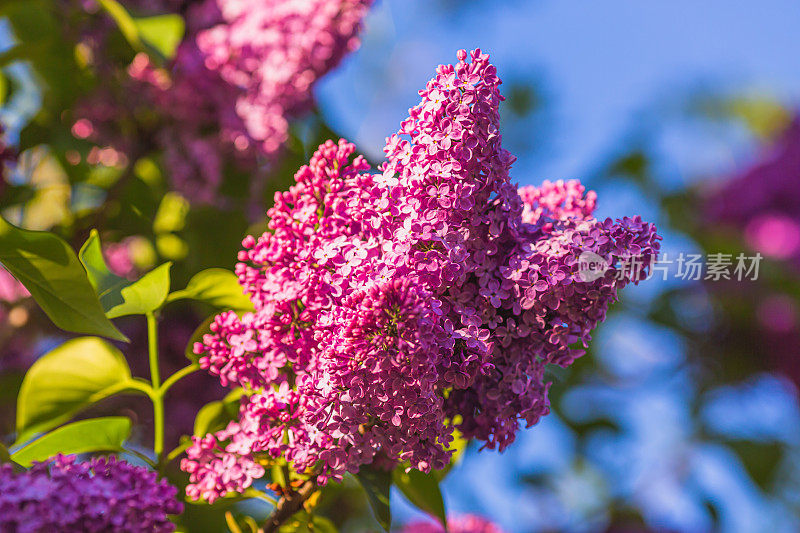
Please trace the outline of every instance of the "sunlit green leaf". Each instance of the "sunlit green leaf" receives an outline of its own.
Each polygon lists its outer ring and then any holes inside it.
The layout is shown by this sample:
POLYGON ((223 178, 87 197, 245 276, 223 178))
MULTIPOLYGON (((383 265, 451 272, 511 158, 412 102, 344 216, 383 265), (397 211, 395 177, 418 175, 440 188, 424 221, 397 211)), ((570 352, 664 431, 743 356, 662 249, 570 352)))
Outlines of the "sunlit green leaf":
MULTIPOLYGON (((171 263, 168 262, 151 271, 138 280, 120 289, 119 293, 112 292, 109 296, 121 299, 121 303, 110 305, 106 314, 110 318, 136 314, 145 314, 160 308, 165 301, 169 292, 170 284, 170 271, 171 263)), ((113 304, 116 299, 108 303, 113 304)))
POLYGON ((383 529, 388 532, 391 526, 390 492, 391 482, 391 472, 385 471, 369 466, 362 466, 356 476, 364 489, 373 512, 376 519, 383 529))
POLYGON ((103 336, 118 340, 127 340, 107 318, 83 267, 72 249, 62 240, 51 233, 25 230, 15 227, 0 216, 0 261, 29 291, 55 325, 65 330, 78 333, 103 336))
POLYGON ((170 294, 167 301, 173 301, 186 298, 204 302, 221 309, 252 310, 253 305, 249 298, 243 294, 242 288, 239 284, 237 276, 232 272, 221 268, 210 268, 195 275, 189 282, 186 288, 170 294))
POLYGON ((163 197, 158 207, 153 223, 153 230, 156 234, 161 233, 180 231, 184 228, 186 221, 186 216, 189 211, 189 203, 184 197, 174 192, 168 192, 163 197))
POLYGON ((132 380, 129 368, 121 352, 106 341, 93 337, 84 337, 68 341, 38 359, 26 373, 17 399, 17 443, 23 443, 36 433, 46 431, 66 421, 79 411, 95 402, 114 394, 130 389, 132 380))
POLYGON ((446 527, 446 513, 443 498, 439 486, 438 476, 433 472, 427 474, 415 469, 406 472, 404 465, 399 465, 394 471, 392 475, 393 482, 409 501, 418 508, 430 514, 439 520, 446 527))
POLYGON ((120 451, 125 440, 129 437, 131 429, 131 421, 125 417, 105 417, 80 421, 66 425, 46 434, 23 447, 12 455, 12 459, 23 466, 29 467, 34 461, 43 461, 59 453, 68 454, 74 454, 103 451, 110 452, 120 451))
POLYGON ((115 290, 119 291, 124 286, 130 283, 130 281, 111 272, 106 263, 103 254, 100 240, 97 231, 93 229, 88 238, 79 251, 78 256, 87 271, 89 281, 95 289, 101 301, 110 293, 115 290))
POLYGON ((144 45, 140 37, 138 28, 133 18, 125 8, 124 6, 115 0, 98 0, 98 4, 110 15, 117 25, 120 31, 134 49, 144 51, 144 45))
POLYGON ((169 272, 171 264, 165 263, 136 281, 131 281, 116 275, 110 271, 103 257, 101 244, 97 232, 92 230, 89 238, 84 244, 79 253, 79 257, 87 271, 89 279, 96 290, 107 316, 111 318, 135 314, 144 314, 158 309, 165 301, 170 285, 169 272))
POLYGON ((134 23, 142 39, 154 47, 165 59, 170 59, 174 58, 176 50, 184 35, 184 21, 182 17, 176 14, 169 14, 149 17, 138 18, 134 18, 134 23))
POLYGON ((138 18, 133 17, 121 3, 116 0, 97 0, 100 5, 116 23, 120 31, 134 50, 146 52, 153 57, 159 60, 172 58, 178 45, 183 37, 184 31, 184 20, 178 15, 162 15, 150 17, 138 18))

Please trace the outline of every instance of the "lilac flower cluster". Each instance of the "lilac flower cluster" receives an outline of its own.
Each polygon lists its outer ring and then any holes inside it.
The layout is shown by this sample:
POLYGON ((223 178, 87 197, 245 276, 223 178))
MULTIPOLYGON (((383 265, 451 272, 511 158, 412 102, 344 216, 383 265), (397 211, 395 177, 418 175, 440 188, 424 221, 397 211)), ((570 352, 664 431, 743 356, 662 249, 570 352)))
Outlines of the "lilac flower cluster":
POLYGON ((238 317, 233 311, 219 315, 195 352, 202 355, 199 362, 226 385, 238 385, 251 393, 243 400, 239 419, 222 432, 195 440, 181 466, 191 474, 190 496, 212 500, 231 491, 240 491, 263 474, 260 459, 284 457, 301 473, 314 474, 321 484, 376 460, 385 465, 401 461, 423 472, 442 468, 449 462, 453 427, 491 447, 505 448, 513 441, 521 418, 530 426, 549 411, 543 372, 548 364, 568 365, 583 352, 572 345, 586 342, 621 287, 644 276, 644 272, 616 279, 620 259, 637 254, 646 265, 658 253, 660 238, 652 225, 633 219, 598 221, 590 216, 596 199, 576 182, 549 184, 541 189, 524 189, 527 205, 507 175, 515 158, 502 148, 499 130, 500 80, 486 53, 460 51, 456 65, 440 66, 397 133, 386 139, 386 161, 375 174, 351 143, 327 141, 295 176, 296 184, 286 192, 276 194, 266 234, 245 238, 236 271, 257 312, 238 317), (578 257, 587 250, 600 255, 611 266, 605 277, 584 283, 578 276, 578 257))
POLYGON ((33 532, 56 531, 65 533, 104 532, 144 533, 174 531, 175 526, 169 521, 168 515, 182 513, 182 505, 176 499, 177 489, 163 480, 159 481, 156 473, 113 458, 94 458, 89 462, 77 463, 74 456, 58 455, 48 462, 35 464, 30 470, 15 474, 11 465, 0 465, 0 532, 33 532))
MULTIPOLYGON (((337 65, 345 55, 357 47, 361 22, 373 0, 206 0, 189 5, 185 13, 187 34, 167 70, 155 66, 146 54, 138 54, 127 71, 131 78, 124 96, 134 101, 120 102, 111 95, 105 99, 109 105, 94 102, 80 111, 83 127, 76 132, 80 136, 110 142, 109 125, 117 121, 119 106, 131 106, 130 114, 147 119, 155 108, 165 120, 153 141, 162 148, 173 186, 194 201, 205 203, 216 202, 226 162, 246 162, 252 168, 256 155, 269 162, 276 158, 288 137, 288 120, 308 110, 313 104, 312 87, 318 79, 337 65)), ((117 148, 124 150, 125 141, 120 139, 117 148)), ((172 3, 166 3, 164 9, 176 8, 172 3)), ((153 10, 153 2, 146 2, 146 7, 153 10)))
POLYGON ((236 114, 242 121, 244 131, 235 133, 233 141, 237 147, 255 143, 267 154, 275 153, 287 138, 287 117, 306 110, 312 102, 311 89, 316 80, 338 64, 343 57, 358 46, 357 34, 372 0, 311 0, 300 2, 281 0, 215 0, 221 14, 221 22, 197 34, 195 41, 205 67, 216 73, 231 86, 240 90, 234 105, 236 114))
MULTIPOLYGON (((485 518, 480 516, 468 514, 448 517, 447 524, 447 530, 451 533, 503 533, 501 529, 495 524, 485 518)), ((444 533, 444 528, 437 522, 428 521, 424 522, 418 521, 406 525, 401 531, 401 533, 444 533)))

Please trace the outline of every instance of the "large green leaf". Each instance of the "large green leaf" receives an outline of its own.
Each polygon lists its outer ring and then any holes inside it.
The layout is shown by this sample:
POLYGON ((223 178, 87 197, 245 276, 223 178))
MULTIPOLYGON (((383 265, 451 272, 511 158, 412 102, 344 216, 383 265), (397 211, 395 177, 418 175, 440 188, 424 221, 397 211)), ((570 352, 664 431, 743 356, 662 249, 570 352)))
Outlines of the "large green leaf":
POLYGON ((356 476, 364 489, 373 512, 376 519, 383 529, 388 532, 391 526, 390 492, 392 472, 385 471, 369 466, 362 466, 356 476))
POLYGON ((427 474, 415 469, 406 472, 404 465, 399 465, 394 471, 392 475, 393 482, 413 505, 435 517, 446 527, 446 513, 443 498, 439 486, 438 476, 433 472, 427 474))
POLYGON ((138 280, 132 281, 118 276, 110 271, 103 256, 101 242, 96 231, 92 230, 89 237, 82 247, 79 253, 79 258, 87 271, 89 280, 97 292, 100 302, 108 317, 113 318, 136 314, 144 314, 158 309, 165 301, 169 292, 170 280, 169 274, 171 263, 166 263, 146 274, 138 280))
POLYGON ((68 420, 76 413, 89 405, 113 394, 134 388, 129 368, 121 352, 104 340, 93 337, 84 337, 68 341, 38 359, 31 367, 25 376, 17 400, 17 443, 23 443, 35 434, 48 430, 68 420))
MULTIPOLYGON (((170 262, 163 264, 145 275, 141 278, 120 289, 118 295, 122 302, 112 306, 113 301, 109 302, 110 307, 106 313, 109 318, 114 318, 128 315, 149 313, 161 307, 168 295, 170 286, 170 262)), ((108 297, 117 297, 113 291, 108 297)))
POLYGON ((71 332, 103 336, 118 340, 128 340, 107 318, 83 267, 73 251, 62 239, 48 232, 23 230, 12 225, 0 216, 0 261, 28 290, 56 326, 71 332))
POLYGON ((28 467, 34 462, 43 461, 59 453, 66 454, 75 454, 102 451, 109 451, 116 452, 121 451, 123 444, 130 434, 131 428, 131 421, 125 417, 106 417, 80 421, 66 425, 46 434, 18 450, 12 455, 12 459, 23 466, 28 467))
POLYGON ((186 298, 204 302, 221 309, 248 310, 253 310, 253 304, 249 298, 245 296, 236 276, 233 272, 220 268, 211 268, 200 272, 191 278, 186 288, 169 295, 168 302, 186 298))

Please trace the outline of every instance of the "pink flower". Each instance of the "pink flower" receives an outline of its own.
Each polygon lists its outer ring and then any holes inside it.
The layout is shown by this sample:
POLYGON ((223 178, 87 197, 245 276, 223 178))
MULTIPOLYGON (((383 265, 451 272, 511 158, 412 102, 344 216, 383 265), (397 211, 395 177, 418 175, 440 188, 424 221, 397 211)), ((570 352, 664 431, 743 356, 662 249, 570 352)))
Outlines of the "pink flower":
POLYGON ((446 421, 459 419, 458 430, 492 448, 510 445, 522 420, 531 426, 549 411, 544 370, 548 364, 568 365, 583 352, 574 348, 576 342, 586 343, 620 288, 644 274, 609 275, 585 284, 578 277, 578 258, 586 249, 609 259, 611 266, 635 252, 645 264, 659 252, 655 228, 637 218, 600 222, 591 217, 595 197, 576 182, 543 185, 543 190, 527 189, 525 204, 507 174, 514 159, 501 145, 499 126, 500 81, 486 55, 478 51, 458 53, 458 64, 440 66, 396 135, 388 137, 382 179, 368 172, 369 166, 347 141, 325 142, 295 176, 295 184, 276 198, 268 212, 269 232, 246 242, 235 272, 257 311, 241 318, 222 313, 197 350, 201 363, 226 384, 241 385, 253 392, 242 403, 239 422, 203 445, 217 451, 212 456, 193 449, 191 469, 204 468, 212 478, 209 490, 238 490, 214 479, 214 464, 225 454, 236 454, 248 462, 262 455, 285 457, 299 473, 315 469, 321 483, 376 461, 387 468, 400 460, 426 472, 447 465, 452 429, 446 421), (436 107, 429 100, 445 93, 460 101, 436 107))

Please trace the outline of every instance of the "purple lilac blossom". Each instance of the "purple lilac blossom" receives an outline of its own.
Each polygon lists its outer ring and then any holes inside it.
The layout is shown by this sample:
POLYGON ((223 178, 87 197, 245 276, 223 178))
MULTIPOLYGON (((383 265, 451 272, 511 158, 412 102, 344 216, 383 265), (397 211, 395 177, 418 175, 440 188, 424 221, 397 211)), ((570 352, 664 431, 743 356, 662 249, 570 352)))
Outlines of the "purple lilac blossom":
POLYGON ((502 148, 499 130, 500 80, 486 53, 459 51, 457 65, 441 65, 397 133, 386 139, 387 161, 374 174, 348 141, 327 141, 295 176, 296 184, 275 197, 266 234, 245 238, 236 271, 256 310, 241 317, 232 312, 220 314, 196 350, 201 365, 227 386, 241 386, 253 392, 243 399, 239 418, 223 431, 194 440, 181 467, 192 475, 188 496, 211 501, 230 492, 241 492, 264 473, 261 459, 285 457, 300 474, 316 475, 321 484, 377 460, 384 466, 403 462, 420 471, 443 468, 449 461, 453 427, 487 447, 503 449, 513 441, 522 419, 529 427, 549 412, 544 370, 549 363, 565 367, 582 354, 593 328, 601 321, 620 288, 645 277, 645 271, 620 272, 620 261, 637 255, 645 266, 656 257, 660 243, 655 227, 636 218, 599 221, 590 216, 596 199, 576 182, 547 184, 540 189, 523 189, 525 202, 507 174, 515 158, 502 148), (604 257, 610 269, 596 281, 582 282, 578 276, 578 257, 587 250, 604 257))
POLYGON ((172 532, 175 528, 167 516, 182 513, 182 504, 176 500, 177 489, 158 477, 156 473, 111 457, 93 458, 90 462, 77 463, 74 456, 58 455, 49 461, 35 464, 31 469, 16 474, 10 464, 0 465, 0 531, 11 533, 57 531, 64 533, 105 532, 133 533, 172 532))
MULTIPOLYGON (((130 150, 129 141, 107 130, 118 118, 122 106, 131 107, 129 114, 145 117, 154 109, 166 119, 151 142, 164 149, 164 158, 174 188, 195 202, 210 203, 219 201, 218 192, 226 161, 244 163, 249 169, 256 165, 256 156, 268 163, 276 159, 288 137, 289 120, 309 110, 313 105, 313 86, 319 78, 338 65, 344 56, 358 47, 361 22, 373 0, 207 0, 188 5, 185 11, 187 35, 177 49, 176 56, 165 69, 155 66, 146 54, 138 54, 128 69, 124 104, 106 90, 79 110, 76 135, 130 150)), ((158 2, 145 2, 141 7, 156 10, 158 2)), ((164 10, 175 9, 174 1, 161 6, 164 10)), ((257 190, 261 183, 251 184, 257 190)))

